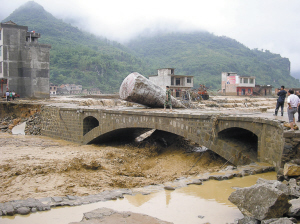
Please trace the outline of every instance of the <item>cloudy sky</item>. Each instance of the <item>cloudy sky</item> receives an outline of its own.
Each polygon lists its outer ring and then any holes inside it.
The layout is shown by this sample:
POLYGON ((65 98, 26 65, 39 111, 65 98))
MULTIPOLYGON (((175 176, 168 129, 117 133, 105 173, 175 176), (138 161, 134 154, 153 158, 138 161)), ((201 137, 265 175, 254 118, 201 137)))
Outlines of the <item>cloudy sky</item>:
MULTIPOLYGON (((175 31, 184 31, 205 30, 219 36, 226 36, 235 39, 250 48, 266 49, 285 57, 289 58, 291 62, 292 75, 300 79, 300 0, 186 0, 182 1, 166 0, 55 0, 36 0, 34 1, 43 6, 45 10, 49 12, 56 17, 61 19, 70 21, 69 18, 75 18, 76 26, 80 29, 118 41, 122 43, 145 31, 150 34, 158 32, 162 30, 175 31)), ((0 0, 0 22, 20 6, 29 0, 0 0)))

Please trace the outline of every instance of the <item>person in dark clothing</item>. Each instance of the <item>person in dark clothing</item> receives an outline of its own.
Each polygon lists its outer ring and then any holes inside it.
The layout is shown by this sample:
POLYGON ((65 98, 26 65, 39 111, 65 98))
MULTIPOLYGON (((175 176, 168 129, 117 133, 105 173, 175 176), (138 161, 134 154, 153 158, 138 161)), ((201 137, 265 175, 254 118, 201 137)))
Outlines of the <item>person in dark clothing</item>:
POLYGON ((277 103, 274 116, 277 116, 279 108, 280 106, 281 108, 281 116, 283 116, 283 109, 286 96, 287 92, 284 90, 284 86, 281 86, 281 88, 279 92, 276 94, 279 96, 277 100, 277 103))
MULTIPOLYGON (((298 106, 298 111, 297 109, 298 113, 298 118, 297 122, 300 122, 300 106, 298 106)), ((300 100, 300 95, 299 91, 296 91, 296 94, 300 100)))

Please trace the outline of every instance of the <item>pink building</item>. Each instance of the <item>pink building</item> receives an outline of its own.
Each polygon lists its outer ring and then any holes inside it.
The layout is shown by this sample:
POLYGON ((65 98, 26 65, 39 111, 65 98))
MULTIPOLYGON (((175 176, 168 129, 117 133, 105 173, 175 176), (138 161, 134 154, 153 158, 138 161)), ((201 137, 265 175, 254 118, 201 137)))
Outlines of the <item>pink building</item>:
POLYGON ((222 88, 222 94, 225 95, 233 95, 231 96, 238 95, 252 95, 253 93, 253 89, 255 86, 255 77, 253 76, 241 76, 234 72, 222 72, 222 84, 221 82, 222 88))

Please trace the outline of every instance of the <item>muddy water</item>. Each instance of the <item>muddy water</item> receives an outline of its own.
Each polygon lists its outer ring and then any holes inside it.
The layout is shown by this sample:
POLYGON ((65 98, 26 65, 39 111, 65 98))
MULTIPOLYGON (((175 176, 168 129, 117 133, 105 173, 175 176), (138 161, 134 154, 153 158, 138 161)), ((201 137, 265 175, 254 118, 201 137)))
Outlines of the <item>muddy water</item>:
POLYGON ((206 182, 202 185, 191 185, 187 187, 178 189, 174 191, 163 191, 146 195, 139 194, 134 196, 126 195, 124 199, 119 199, 115 201, 109 201, 74 207, 65 207, 55 208, 46 212, 40 212, 24 216, 17 215, 13 217, 4 217, 0 218, 0 224, 54 224, 67 224, 71 222, 77 222, 81 220, 84 213, 101 207, 105 207, 120 211, 129 211, 146 214, 160 219, 178 224, 210 223, 217 224, 233 223, 235 218, 242 218, 243 216, 236 206, 227 200, 229 196, 234 190, 232 187, 246 187, 255 184, 258 178, 272 179, 276 179, 276 172, 261 174, 239 178, 234 178, 230 180, 221 181, 211 180, 206 182))

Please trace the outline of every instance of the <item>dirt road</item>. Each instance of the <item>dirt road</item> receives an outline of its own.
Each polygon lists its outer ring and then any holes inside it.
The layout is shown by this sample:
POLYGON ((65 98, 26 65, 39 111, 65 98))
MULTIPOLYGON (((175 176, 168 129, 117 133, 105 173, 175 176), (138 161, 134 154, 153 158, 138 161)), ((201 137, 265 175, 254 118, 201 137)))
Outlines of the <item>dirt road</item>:
POLYGON ((195 163, 198 159, 201 153, 187 153, 182 144, 177 141, 172 145, 166 148, 158 147, 148 144, 141 148, 131 144, 91 145, 81 145, 61 140, 57 140, 41 136, 29 136, 13 135, 6 133, 0 133, 0 139, 1 143, 0 152, 0 202, 30 198, 40 198, 54 196, 76 195, 80 196, 94 194, 107 190, 118 188, 130 188, 162 183, 173 180, 179 177, 218 170, 226 161, 209 151, 205 152, 195 167, 188 174, 187 172, 195 163))

